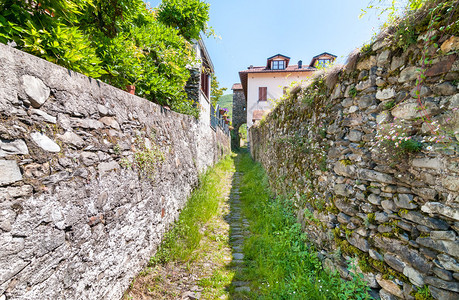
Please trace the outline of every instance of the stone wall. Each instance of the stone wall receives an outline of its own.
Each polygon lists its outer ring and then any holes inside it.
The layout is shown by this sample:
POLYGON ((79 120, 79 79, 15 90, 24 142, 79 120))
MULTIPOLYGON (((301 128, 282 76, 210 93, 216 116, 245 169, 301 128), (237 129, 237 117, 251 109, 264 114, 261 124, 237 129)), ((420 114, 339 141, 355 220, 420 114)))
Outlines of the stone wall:
POLYGON ((277 106, 262 123, 251 128, 249 135, 252 156, 261 163, 267 171, 272 189, 293 199, 298 208, 298 217, 310 239, 316 246, 326 267, 338 271, 343 278, 350 278, 347 259, 357 257, 359 271, 363 272, 372 290, 372 295, 384 299, 413 299, 417 289, 427 285, 434 299, 459 299, 459 110, 459 37, 437 33, 435 42, 441 46, 439 50, 425 41, 427 35, 421 32, 410 46, 392 43, 393 34, 385 32, 365 50, 351 54, 347 65, 329 70, 326 75, 320 75, 307 87, 293 89, 289 99, 277 106), (420 72, 427 76, 417 85, 420 72), (433 61, 426 66, 422 65, 425 58, 433 61))
POLYGON ((120 299, 132 279, 146 264, 149 258, 155 251, 169 225, 176 219, 190 192, 198 183, 198 175, 229 151, 229 138, 221 131, 216 132, 196 119, 170 111, 141 98, 4 45, 0 44, 0 199, 0 299, 120 299))
POLYGON ((232 90, 233 88, 233 107, 232 120, 232 124, 234 128, 234 133, 232 139, 232 147, 235 149, 239 148, 240 142, 240 137, 238 133, 240 126, 247 123, 247 113, 246 109, 247 103, 242 88, 241 84, 234 84, 232 90))

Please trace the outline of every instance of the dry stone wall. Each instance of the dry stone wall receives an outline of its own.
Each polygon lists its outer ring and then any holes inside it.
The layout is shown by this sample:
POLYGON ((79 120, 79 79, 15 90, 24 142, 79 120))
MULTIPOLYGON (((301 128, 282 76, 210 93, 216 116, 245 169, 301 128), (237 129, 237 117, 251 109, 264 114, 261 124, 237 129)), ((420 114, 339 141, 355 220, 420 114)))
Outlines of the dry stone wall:
POLYGON ((239 87, 235 85, 233 88, 233 108, 232 119, 233 117, 232 123, 234 128, 234 132, 232 138, 232 145, 233 149, 238 149, 240 146, 240 139, 239 132, 240 126, 247 123, 246 100, 241 86, 240 90, 239 87))
POLYGON ((346 67, 329 70, 327 76, 318 76, 309 87, 293 89, 289 98, 275 108, 266 119, 250 129, 249 135, 252 156, 266 168, 273 190, 294 199, 298 209, 298 217, 311 241, 316 245, 325 266, 340 273, 342 277, 349 278, 348 258, 357 257, 359 271, 363 272, 374 296, 383 299, 414 299, 417 289, 428 288, 434 299, 459 299, 459 109, 459 37, 449 34, 441 35, 437 33, 437 41, 441 49, 428 47, 427 54, 432 63, 423 67, 426 34, 419 34, 416 42, 403 49, 391 42, 391 36, 382 34, 367 50, 352 54, 346 67), (424 72, 426 77, 417 85, 420 72, 424 72))
POLYGON ((229 137, 219 130, 214 131, 192 117, 172 112, 141 98, 4 45, 0 44, 0 294, 0 299, 119 299, 132 279, 145 265, 156 249, 166 229, 177 217, 191 191, 198 183, 198 176, 230 149, 229 137))

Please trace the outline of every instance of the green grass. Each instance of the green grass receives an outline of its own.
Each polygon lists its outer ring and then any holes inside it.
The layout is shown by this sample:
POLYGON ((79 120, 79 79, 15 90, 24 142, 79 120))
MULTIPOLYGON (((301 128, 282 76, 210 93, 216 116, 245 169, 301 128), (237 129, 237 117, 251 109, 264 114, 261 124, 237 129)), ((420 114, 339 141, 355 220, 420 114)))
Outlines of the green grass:
POLYGON ((170 261, 188 261, 193 259, 192 255, 194 250, 198 248, 200 242, 205 232, 200 232, 200 228, 218 213, 219 202, 221 197, 221 184, 226 173, 232 170, 234 166, 232 158, 230 155, 226 157, 200 177, 200 185, 192 193, 185 208, 181 212, 179 219, 174 225, 172 229, 167 233, 160 247, 155 256, 150 259, 150 266, 166 263, 170 261))
POLYGON ((236 163, 236 169, 244 174, 240 189, 244 212, 250 223, 251 236, 246 241, 244 245, 245 258, 249 264, 248 272, 245 279, 251 281, 253 285, 251 299, 370 299, 367 286, 363 283, 362 276, 355 275, 353 281, 346 281, 341 279, 338 274, 324 271, 322 264, 317 255, 317 251, 311 246, 296 219, 293 202, 283 197, 275 197, 269 193, 267 177, 262 167, 252 161, 248 154, 244 153, 236 163))
POLYGON ((223 108, 227 108, 228 110, 228 115, 232 121, 233 102, 233 94, 226 94, 228 95, 223 95, 218 102, 219 106, 223 108))

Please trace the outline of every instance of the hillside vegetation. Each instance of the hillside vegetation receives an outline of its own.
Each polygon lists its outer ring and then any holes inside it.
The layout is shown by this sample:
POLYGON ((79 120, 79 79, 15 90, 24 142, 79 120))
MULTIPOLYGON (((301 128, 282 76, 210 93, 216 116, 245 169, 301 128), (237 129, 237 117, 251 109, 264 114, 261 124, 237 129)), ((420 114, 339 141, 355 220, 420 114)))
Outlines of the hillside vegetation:
POLYGON ((233 101, 233 94, 226 94, 228 95, 223 95, 218 102, 218 105, 223 108, 227 108, 228 110, 228 115, 232 121, 233 101))

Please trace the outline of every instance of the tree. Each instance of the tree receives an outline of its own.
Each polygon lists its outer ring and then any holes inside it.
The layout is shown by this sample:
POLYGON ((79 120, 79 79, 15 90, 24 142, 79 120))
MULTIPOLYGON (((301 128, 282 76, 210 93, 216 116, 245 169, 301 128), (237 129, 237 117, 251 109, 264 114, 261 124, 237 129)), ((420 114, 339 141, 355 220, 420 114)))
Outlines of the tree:
POLYGON ((200 33, 201 31, 206 32, 207 26, 207 22, 209 19, 209 9, 210 5, 199 0, 163 0, 159 7, 158 14, 158 20, 170 27, 178 29, 181 35, 190 42, 193 39, 199 39, 200 33))
POLYGON ((211 77, 211 104, 215 106, 218 102, 223 94, 227 89, 228 88, 221 88, 219 87, 219 83, 215 74, 212 74, 211 77))

